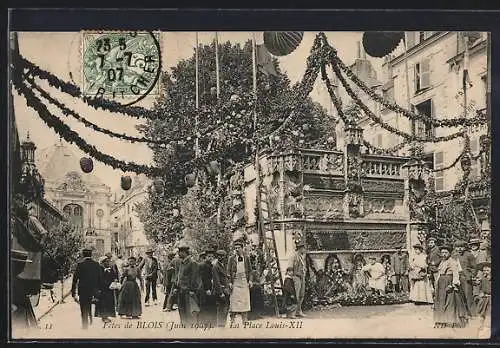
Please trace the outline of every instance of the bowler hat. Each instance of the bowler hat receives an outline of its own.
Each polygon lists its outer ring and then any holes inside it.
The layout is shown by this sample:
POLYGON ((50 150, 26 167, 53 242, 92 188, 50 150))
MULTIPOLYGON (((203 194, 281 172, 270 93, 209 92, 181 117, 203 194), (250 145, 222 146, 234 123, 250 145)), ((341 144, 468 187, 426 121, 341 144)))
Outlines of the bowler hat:
POLYGON ((471 240, 470 238, 469 245, 480 244, 480 240, 477 238, 472 238, 471 240))
POLYGON ((435 237, 431 237, 430 238, 429 237, 427 241, 429 242, 432 241, 437 242, 437 239, 435 237))
POLYGON ((467 243, 465 241, 461 240, 457 240, 454 244, 455 247, 466 247, 467 245, 467 243))
POLYGON ((440 250, 446 250, 451 253, 453 251, 453 247, 450 245, 442 245, 440 248, 440 250))
POLYGON ((239 246, 243 247, 244 244, 242 240, 240 239, 239 239, 233 242, 234 247, 235 246, 239 246))
POLYGON ((199 257, 203 257, 206 256, 206 252, 204 251, 203 251, 199 253, 199 257))
POLYGON ((219 256, 225 257, 227 255, 226 251, 221 249, 222 250, 218 250, 217 249, 216 254, 219 256))
POLYGON ((423 250, 423 246, 419 243, 417 243, 413 245, 414 250, 415 249, 418 249, 423 250))
POLYGON ((146 253, 147 254, 153 254, 154 250, 153 252, 153 248, 152 250, 151 248, 147 250, 146 253))

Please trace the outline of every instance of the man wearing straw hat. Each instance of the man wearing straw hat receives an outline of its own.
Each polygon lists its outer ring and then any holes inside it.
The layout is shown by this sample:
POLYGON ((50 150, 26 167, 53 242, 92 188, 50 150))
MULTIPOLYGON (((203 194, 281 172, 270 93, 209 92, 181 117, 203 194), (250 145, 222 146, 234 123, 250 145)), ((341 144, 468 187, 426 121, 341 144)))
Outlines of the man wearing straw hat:
POLYGON ((296 244, 296 251, 290 260, 289 267, 293 269, 292 273, 295 287, 297 304, 295 311, 291 316, 306 317, 302 310, 302 304, 304 300, 305 295, 305 291, 306 263, 305 254, 306 256, 306 243, 302 241, 298 241, 296 244))
POLYGON ((177 301, 179 314, 181 323, 188 327, 192 324, 198 322, 199 308, 199 304, 197 294, 201 286, 200 281, 197 262, 193 261, 189 253, 189 246, 182 243, 178 247, 178 253, 180 260, 176 274, 176 279, 174 285, 174 294, 177 294, 177 301))

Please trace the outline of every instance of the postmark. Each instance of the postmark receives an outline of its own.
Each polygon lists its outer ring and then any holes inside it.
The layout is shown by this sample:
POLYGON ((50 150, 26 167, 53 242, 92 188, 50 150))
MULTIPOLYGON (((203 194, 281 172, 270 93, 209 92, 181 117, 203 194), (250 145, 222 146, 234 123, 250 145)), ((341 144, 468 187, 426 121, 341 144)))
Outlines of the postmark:
POLYGON ((157 95, 159 91, 158 79, 161 73, 161 51, 159 41, 159 35, 149 31, 119 32, 115 31, 93 32, 83 31, 81 64, 82 68, 82 90, 85 96, 114 100, 124 105, 131 105, 150 95, 157 95))

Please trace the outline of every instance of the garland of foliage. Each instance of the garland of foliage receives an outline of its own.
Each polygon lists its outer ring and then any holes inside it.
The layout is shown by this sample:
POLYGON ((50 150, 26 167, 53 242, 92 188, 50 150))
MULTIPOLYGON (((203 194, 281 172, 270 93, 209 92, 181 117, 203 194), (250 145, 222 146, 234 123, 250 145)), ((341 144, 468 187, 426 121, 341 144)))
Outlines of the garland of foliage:
POLYGON ((371 152, 375 154, 386 155, 392 155, 396 152, 402 149, 407 145, 409 144, 409 143, 405 141, 399 144, 387 149, 377 147, 369 143, 368 141, 364 140, 363 143, 366 148, 371 152))
POLYGON ((437 127, 456 127, 461 125, 466 126, 475 126, 483 124, 487 122, 487 119, 477 112, 478 117, 472 118, 463 117, 455 118, 449 118, 431 117, 427 115, 414 113, 394 103, 389 102, 379 95, 372 89, 367 86, 362 80, 357 77, 351 69, 338 57, 336 49, 326 43, 326 44, 330 51, 330 56, 332 63, 340 67, 346 74, 348 78, 352 81, 362 90, 374 100, 388 109, 403 115, 412 120, 419 120, 437 127))
POLYGON ((410 142, 428 143, 433 142, 431 143, 444 142, 449 141, 462 135, 463 133, 462 131, 445 136, 437 137, 421 137, 403 132, 399 130, 385 122, 378 116, 373 113, 362 101, 351 88, 348 82, 344 79, 338 66, 333 63, 331 65, 335 73, 341 82, 345 89, 348 94, 370 119, 375 122, 383 128, 388 131, 392 133, 400 136, 410 142))

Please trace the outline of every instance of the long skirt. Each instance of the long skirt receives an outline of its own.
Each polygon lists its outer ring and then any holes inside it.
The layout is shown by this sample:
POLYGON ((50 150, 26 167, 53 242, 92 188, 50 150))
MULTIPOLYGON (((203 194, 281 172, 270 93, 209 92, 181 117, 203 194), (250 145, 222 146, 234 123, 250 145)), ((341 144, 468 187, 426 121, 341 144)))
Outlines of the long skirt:
POLYGON ((139 286, 135 280, 128 280, 123 283, 119 296, 118 303, 118 315, 135 316, 141 316, 142 312, 141 298, 139 286))
POLYGON ((433 299, 432 290, 431 286, 427 277, 422 280, 411 280, 410 295, 410 300, 416 303, 433 303, 433 299))
POLYGON ((230 312, 235 313, 243 313, 251 311, 250 300, 250 292, 248 283, 244 272, 241 273, 237 273, 235 279, 233 283, 233 289, 230 298, 230 312))
POLYGON ((469 318, 467 308, 464 302, 464 297, 460 290, 449 289, 449 286, 452 286, 452 275, 440 275, 437 281, 434 303, 434 321, 436 327, 457 327, 461 328, 466 326, 469 318))
POLYGON ((102 291, 101 295, 99 296, 98 301, 95 306, 95 317, 116 317, 115 306, 115 299, 114 290, 107 289, 102 291))

